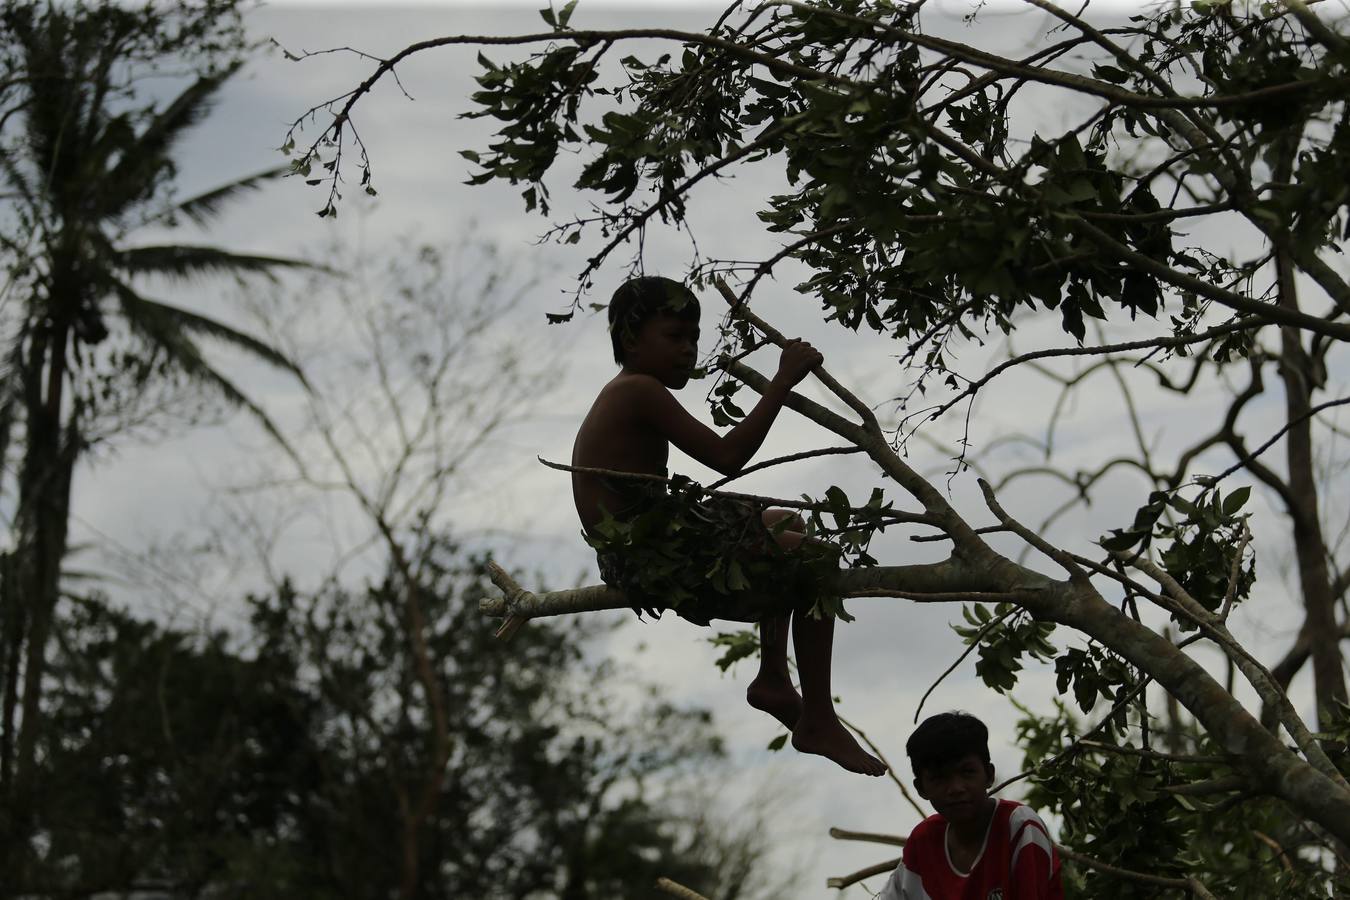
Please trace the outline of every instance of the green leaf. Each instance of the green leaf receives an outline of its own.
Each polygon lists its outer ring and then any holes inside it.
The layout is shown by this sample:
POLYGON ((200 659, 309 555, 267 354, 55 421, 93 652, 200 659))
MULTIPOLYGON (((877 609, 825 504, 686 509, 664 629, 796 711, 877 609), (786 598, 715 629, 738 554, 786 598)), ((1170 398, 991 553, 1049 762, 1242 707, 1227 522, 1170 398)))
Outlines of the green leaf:
POLYGON ((776 752, 780 750, 784 747, 789 736, 787 733, 783 733, 771 740, 767 745, 767 750, 776 752))
POLYGON ((1113 529, 1111 537, 1101 539, 1099 543, 1105 550, 1118 552, 1126 550, 1137 544, 1144 536, 1138 532, 1130 530, 1113 529))
POLYGON ((850 514, 850 504, 844 491, 837 486, 832 486, 827 489, 825 497, 831 513, 835 517, 838 528, 846 527, 850 514))
POLYGON ((1239 511, 1248 500, 1251 490, 1250 486, 1244 486, 1232 492, 1223 500, 1222 507, 1222 512, 1225 517, 1230 517, 1239 511))
POLYGON ((1094 77, 1116 84, 1120 84, 1126 82, 1129 76, 1125 71, 1115 66, 1102 64, 1093 66, 1093 73, 1094 77))

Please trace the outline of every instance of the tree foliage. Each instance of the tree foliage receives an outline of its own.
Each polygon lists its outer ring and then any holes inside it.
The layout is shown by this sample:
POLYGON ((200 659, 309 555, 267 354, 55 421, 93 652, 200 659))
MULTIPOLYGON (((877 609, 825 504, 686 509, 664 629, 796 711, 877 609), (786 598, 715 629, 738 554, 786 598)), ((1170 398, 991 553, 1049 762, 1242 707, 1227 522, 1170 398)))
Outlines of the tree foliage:
MULTIPOLYGON (((436 748, 426 727, 430 715, 407 638, 401 572, 395 567, 362 590, 331 584, 315 595, 290 587, 248 599, 249 625, 242 633, 180 631, 121 613, 99 596, 87 597, 64 619, 52 660, 51 724, 39 742, 46 790, 36 818, 44 849, 15 891, 70 896, 140 891, 170 897, 241 891, 257 897, 389 897, 400 887, 408 806, 416 801, 436 748)), ((649 685, 640 707, 604 685, 627 679, 610 664, 581 657, 596 624, 532 629, 504 655, 492 645, 492 627, 475 608, 487 589, 481 564, 444 539, 431 539, 417 550, 419 571, 427 575, 426 641, 446 703, 451 749, 435 811, 416 833, 424 861, 414 896, 487 898, 657 896, 650 888, 661 875, 729 897, 745 896, 764 848, 751 823, 729 824, 699 808, 723 750, 706 711, 676 707, 649 685)))
MULTIPOLYGON (((1113 23, 1085 17, 1048 0, 1026 0, 1052 23, 1040 45, 1015 59, 925 31, 923 4, 868 0, 731 4, 705 31, 581 28, 575 3, 542 11, 548 29, 531 35, 431 37, 382 59, 364 83, 306 114, 332 113, 294 166, 319 170, 331 213, 347 150, 356 143, 365 184, 373 168, 351 124, 367 91, 411 54, 454 45, 482 46, 474 115, 496 120, 497 138, 465 152, 477 181, 520 185, 526 209, 549 214, 549 176, 560 159, 582 157, 571 188, 594 201, 595 214, 554 224, 553 238, 594 246, 579 274, 578 301, 600 265, 659 220, 684 227, 701 183, 755 165, 785 175, 787 190, 758 200, 758 218, 784 238, 779 252, 753 263, 694 258, 693 280, 740 276, 719 343, 717 412, 734 420, 734 392, 766 381, 740 358, 757 342, 782 340, 747 304, 764 277, 789 258, 806 270, 797 290, 819 303, 825 322, 891 337, 913 380, 886 421, 825 373, 821 380, 851 412, 844 416, 800 396, 788 404, 864 453, 882 470, 886 499, 849 539, 862 550, 836 580, 839 594, 1001 605, 997 615, 969 607, 984 679, 997 690, 1013 687, 1024 655, 1054 656, 1060 689, 1097 723, 1029 716, 1024 736, 1037 801, 1065 818, 1065 837, 1100 894, 1221 891, 1238 884, 1225 859, 1245 853, 1250 896, 1322 896, 1336 872, 1328 863, 1350 839, 1350 793, 1343 774, 1344 681, 1336 607, 1349 566, 1326 536, 1313 447, 1315 422, 1348 400, 1333 359, 1350 335, 1350 286, 1338 257, 1350 232, 1349 46, 1344 21, 1301 2, 1172 4, 1113 23), (1143 475, 1135 512, 1096 540, 1026 526, 986 479, 979 482, 993 526, 980 526, 901 455, 918 428, 969 406, 1004 371, 1080 359, 1111 373, 1135 363, 1175 395, 1251 373, 1209 435, 1165 458, 1141 436, 1138 451, 1065 479, 1084 501, 1107 470, 1128 465, 1143 475), (1247 489, 1256 482, 1287 512, 1306 623, 1295 652, 1272 672, 1232 635, 1227 618, 1254 586, 1247 489), (868 565, 868 536, 896 522, 926 525, 953 548, 947 560, 932 565, 868 565), (1048 312, 1062 333, 976 377, 959 370, 957 350, 1019 331, 1048 312), (1248 446, 1238 425, 1270 370, 1283 387, 1285 418, 1261 446, 1248 446), (1259 696, 1264 710, 1250 710, 1187 649, 1203 641, 1259 696), (1307 657, 1313 657, 1318 735, 1297 714, 1284 689, 1307 657), (1158 715, 1146 704, 1151 683, 1189 715, 1158 715), (1010 534, 1024 551, 1014 560, 984 535, 1010 534), (1026 103, 1060 110, 1057 124, 1027 118, 1026 103), (1283 472, 1263 456, 1281 438, 1287 449, 1283 472), (1241 237, 1220 246, 1201 239, 1221 227, 1241 237), (502 61, 500 45, 534 47, 528 56, 502 61), (1218 473, 1197 470, 1220 450, 1230 454, 1218 473)), ((535 595, 508 584, 507 598, 486 603, 487 612, 525 617, 622 605, 624 598, 603 587, 535 595)), ((842 529, 849 507, 828 496, 807 506, 842 529)), ((1072 394, 1075 374, 1046 369, 1072 394)), ((977 463, 965 451, 965 425, 957 469, 977 463)))

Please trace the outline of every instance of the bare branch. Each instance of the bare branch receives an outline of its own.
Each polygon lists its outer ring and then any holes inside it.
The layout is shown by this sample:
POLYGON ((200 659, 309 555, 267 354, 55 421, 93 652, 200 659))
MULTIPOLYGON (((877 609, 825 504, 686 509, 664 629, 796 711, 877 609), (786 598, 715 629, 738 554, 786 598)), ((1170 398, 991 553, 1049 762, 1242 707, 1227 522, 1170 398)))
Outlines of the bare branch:
POLYGON ((972 382, 956 396, 940 405, 928 418, 935 419, 964 399, 973 395, 1006 370, 1033 360, 1062 357, 1104 355, 1144 349, 1167 349, 1205 342, 1224 335, 1268 325, 1266 317, 1253 315, 1224 324, 1193 335, 1152 338, 1134 341, 1083 347, 1052 348, 1024 353, 1007 360, 997 365, 982 377, 972 382))
POLYGON ((1240 469, 1250 468, 1252 462, 1277 442, 1283 436, 1300 423, 1329 408, 1350 404, 1350 397, 1344 397, 1322 403, 1312 407, 1303 414, 1289 421, 1254 451, 1244 454, 1237 463, 1205 482, 1212 486, 1240 469))
POLYGON ((1057 563, 1069 573, 1071 579, 1083 582, 1087 582, 1087 574, 1077 563, 1069 553, 1053 546, 1007 514, 999 504, 991 487, 985 480, 979 478, 978 483, 984 496, 986 504, 1003 526, 1016 534, 1026 542, 1057 563))
MULTIPOLYGON (((833 508, 828 504, 742 493, 721 491, 708 488, 699 488, 706 494, 744 501, 763 507, 773 506, 820 512, 830 512, 833 508)), ((550 468, 562 471, 584 473, 622 480, 669 484, 677 483, 677 479, 663 476, 591 467, 570 466, 537 457, 541 463, 550 468)), ((850 507, 851 512, 896 522, 927 524, 936 524, 931 518, 922 513, 850 507)))
POLYGON ((785 455, 767 460, 744 468, 708 485, 707 490, 716 490, 727 483, 745 476, 753 472, 788 463, 807 459, 831 455, 853 454, 863 452, 862 448, 854 446, 842 447, 824 448, 785 455))
POLYGON ((831 889, 843 889, 875 875, 883 874, 893 871, 901 861, 900 857, 874 864, 844 876, 830 877, 827 881, 827 887, 831 889))
POLYGON ((683 900, 707 900, 709 899, 691 889, 668 878, 662 877, 655 882, 656 890, 683 900))
POLYGON ((882 834, 866 832, 854 832, 832 826, 828 831, 829 837, 840 840, 878 843, 903 847, 907 841, 906 838, 895 835, 882 834))
MULTIPOLYGON (((839 721, 852 731, 864 742, 874 755, 878 757, 887 768, 887 775, 897 787, 903 797, 921 818, 928 815, 913 797, 893 766, 881 750, 862 729, 852 722, 840 716, 839 721)), ((831 836, 835 836, 832 828, 831 836)), ((861 840, 862 838, 852 838, 861 840)))

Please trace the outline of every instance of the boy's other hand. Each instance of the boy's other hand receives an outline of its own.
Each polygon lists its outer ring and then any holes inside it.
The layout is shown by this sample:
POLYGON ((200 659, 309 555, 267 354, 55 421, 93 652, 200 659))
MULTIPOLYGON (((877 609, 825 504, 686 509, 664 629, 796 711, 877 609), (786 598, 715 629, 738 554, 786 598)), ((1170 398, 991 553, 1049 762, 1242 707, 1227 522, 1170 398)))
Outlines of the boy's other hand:
POLYGON ((823 362, 823 355, 808 342, 798 339, 790 339, 785 345, 782 351, 778 371, 773 380, 785 387, 791 388, 802 381, 811 371, 823 362))

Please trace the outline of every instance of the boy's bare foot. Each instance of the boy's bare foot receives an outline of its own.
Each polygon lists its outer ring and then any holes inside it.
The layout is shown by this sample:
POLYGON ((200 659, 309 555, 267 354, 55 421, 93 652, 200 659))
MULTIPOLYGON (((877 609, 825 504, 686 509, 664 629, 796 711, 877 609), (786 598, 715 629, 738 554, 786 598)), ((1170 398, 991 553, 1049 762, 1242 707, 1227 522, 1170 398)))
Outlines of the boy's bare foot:
POLYGON ((746 693, 747 702, 753 707, 769 714, 783 724, 787 729, 792 730, 797 726, 802 710, 802 700, 790 680, 760 674, 748 687, 746 693))
POLYGON ((800 752, 821 755, 832 760, 847 770, 872 776, 882 776, 888 769, 880 760, 864 751, 838 719, 832 716, 824 721, 801 720, 793 731, 792 746, 800 752))

